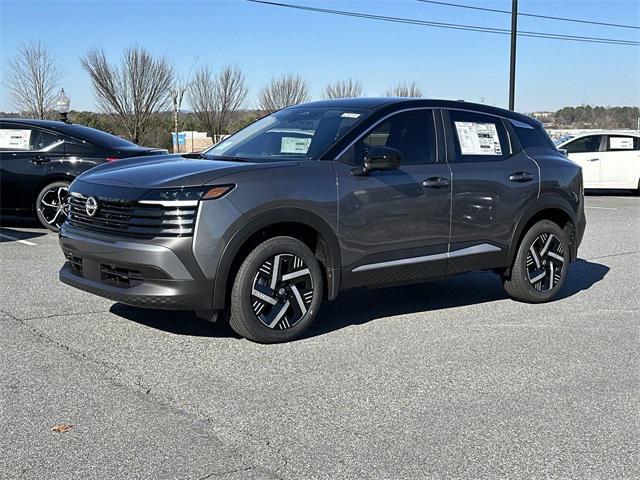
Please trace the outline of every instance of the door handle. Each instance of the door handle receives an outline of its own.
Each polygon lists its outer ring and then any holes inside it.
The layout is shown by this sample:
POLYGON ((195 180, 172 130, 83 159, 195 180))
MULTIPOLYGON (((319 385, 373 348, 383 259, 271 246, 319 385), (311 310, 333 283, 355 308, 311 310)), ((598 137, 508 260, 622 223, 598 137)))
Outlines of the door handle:
POLYGON ((440 188, 445 187, 449 185, 449 181, 445 178, 441 177, 430 177, 422 182, 422 186, 424 187, 431 188, 440 188))
POLYGON ((35 164, 41 164, 49 162, 50 160, 48 157, 40 155, 35 155, 37 156, 32 157, 31 162, 35 164))
POLYGON ((592 158, 587 160, 589 162, 595 162, 601 160, 598 158, 592 158))
POLYGON ((534 175, 532 173, 526 172, 518 172, 514 173, 509 176, 509 180, 513 182, 517 182, 522 183, 531 181, 534 179, 534 175))

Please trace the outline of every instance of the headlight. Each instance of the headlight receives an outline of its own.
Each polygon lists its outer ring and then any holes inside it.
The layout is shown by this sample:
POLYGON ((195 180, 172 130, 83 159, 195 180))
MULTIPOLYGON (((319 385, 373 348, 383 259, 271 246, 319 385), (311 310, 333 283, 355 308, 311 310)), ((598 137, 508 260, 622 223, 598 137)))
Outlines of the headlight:
POLYGON ((201 200, 215 199, 220 198, 233 189, 236 185, 221 185, 217 186, 209 186, 190 188, 183 188, 160 190, 151 190, 138 202, 144 204, 153 204, 167 206, 195 206, 201 200))

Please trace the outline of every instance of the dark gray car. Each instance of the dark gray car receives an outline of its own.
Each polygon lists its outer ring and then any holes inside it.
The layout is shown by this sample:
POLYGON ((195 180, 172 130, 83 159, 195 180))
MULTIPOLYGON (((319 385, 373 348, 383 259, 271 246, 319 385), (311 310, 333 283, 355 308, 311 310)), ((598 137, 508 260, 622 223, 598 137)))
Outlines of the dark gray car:
POLYGON ((62 282, 119 302, 140 307, 195 310, 203 317, 215 319, 224 311, 234 331, 259 343, 294 340, 313 322, 323 299, 334 299, 343 288, 416 282, 476 270, 491 270, 502 276, 506 290, 516 301, 543 302, 554 299, 563 284, 570 261, 575 260, 585 227, 581 169, 559 153, 538 121, 506 110, 462 102, 386 98, 323 101, 287 108, 262 119, 201 154, 141 158, 100 166, 80 176, 70 187, 70 214, 59 235, 67 261, 60 272, 62 282))

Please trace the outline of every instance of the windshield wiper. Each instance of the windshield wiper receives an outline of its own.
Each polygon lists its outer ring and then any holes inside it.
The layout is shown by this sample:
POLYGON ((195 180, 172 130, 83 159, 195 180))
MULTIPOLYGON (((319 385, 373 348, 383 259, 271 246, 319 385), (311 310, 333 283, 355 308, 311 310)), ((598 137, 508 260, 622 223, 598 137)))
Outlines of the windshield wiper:
POLYGON ((247 162, 250 161, 244 158, 243 158, 228 156, 221 156, 215 155, 209 156, 203 155, 203 159, 204 158, 211 160, 229 161, 238 162, 247 162))
POLYGON ((203 153, 197 152, 192 152, 190 153, 185 153, 181 155, 183 158, 196 159, 203 159, 207 158, 203 153))

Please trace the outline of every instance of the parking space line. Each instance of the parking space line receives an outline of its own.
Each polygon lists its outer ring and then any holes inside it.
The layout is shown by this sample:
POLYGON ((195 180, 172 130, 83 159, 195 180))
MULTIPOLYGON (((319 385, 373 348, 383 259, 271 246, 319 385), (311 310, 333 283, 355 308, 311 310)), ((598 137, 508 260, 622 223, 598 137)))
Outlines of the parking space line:
POLYGON ((37 244, 33 242, 28 241, 17 238, 1 233, 0 232, 0 237, 26 245, 31 246, 37 246, 37 244))
POLYGON ((593 209, 610 210, 619 210, 616 208, 607 207, 589 206, 585 206, 586 209, 593 209))

